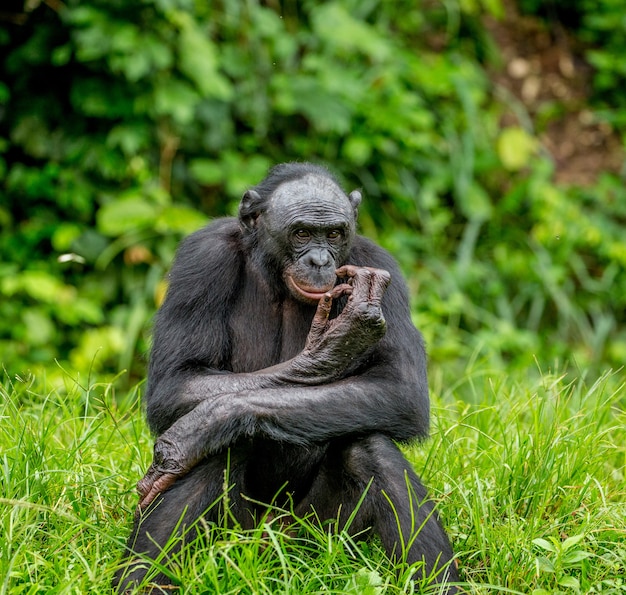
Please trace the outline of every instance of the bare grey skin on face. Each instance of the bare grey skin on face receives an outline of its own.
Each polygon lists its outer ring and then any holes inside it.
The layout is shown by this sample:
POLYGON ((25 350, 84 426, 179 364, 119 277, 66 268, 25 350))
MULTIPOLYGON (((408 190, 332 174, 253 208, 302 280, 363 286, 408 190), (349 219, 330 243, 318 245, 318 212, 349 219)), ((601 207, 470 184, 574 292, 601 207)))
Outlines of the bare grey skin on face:
POLYGON ((309 174, 300 179, 287 182, 279 186, 271 197, 263 220, 268 234, 285 253, 283 269, 283 279, 290 293, 298 300, 309 303, 315 303, 336 284, 336 269, 343 263, 355 231, 356 213, 362 197, 357 190, 347 195, 331 180, 325 177, 309 174))

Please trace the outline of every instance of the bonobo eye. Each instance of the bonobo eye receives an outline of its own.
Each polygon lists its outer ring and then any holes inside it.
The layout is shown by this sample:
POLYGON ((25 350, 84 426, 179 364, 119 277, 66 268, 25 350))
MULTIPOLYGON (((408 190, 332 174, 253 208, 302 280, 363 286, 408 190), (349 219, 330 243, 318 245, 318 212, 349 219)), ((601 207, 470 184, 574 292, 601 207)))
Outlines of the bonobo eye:
POLYGON ((334 230, 329 231, 327 235, 327 239, 332 240, 336 240, 341 238, 343 234, 342 235, 342 231, 338 229, 334 229, 334 230))
POLYGON ((294 233, 295 237, 301 240, 305 240, 310 238, 310 234, 307 230, 303 229, 297 229, 294 233))

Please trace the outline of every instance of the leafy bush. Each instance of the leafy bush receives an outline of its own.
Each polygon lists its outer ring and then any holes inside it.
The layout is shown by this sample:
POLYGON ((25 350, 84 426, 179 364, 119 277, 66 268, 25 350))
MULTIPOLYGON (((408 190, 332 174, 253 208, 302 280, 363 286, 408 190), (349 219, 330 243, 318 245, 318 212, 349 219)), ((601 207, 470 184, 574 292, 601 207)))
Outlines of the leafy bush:
POLYGON ((551 181, 551 165, 530 131, 500 124, 505 106, 495 93, 481 61, 490 54, 480 14, 503 11, 499 2, 449 4, 344 0, 286 3, 281 10, 261 2, 203 4, 185 0, 145 0, 140 6, 96 1, 87 4, 71 0, 56 12, 44 2, 0 29, 0 43, 6 59, 0 68, 0 166, 4 199, 0 207, 0 359, 11 373, 44 368, 48 375, 61 377, 54 360, 83 374, 113 375, 126 368, 133 378, 142 375, 148 323, 164 287, 162 282, 179 239, 212 217, 232 213, 244 188, 259 181, 273 162, 306 159, 330 164, 350 187, 363 187, 366 198, 361 219, 362 231, 387 246, 399 259, 414 289, 417 324, 425 330, 433 358, 442 362, 475 353, 508 363, 574 357, 580 365, 620 365, 625 351, 624 316, 623 186, 608 176, 588 190, 559 188, 551 181))

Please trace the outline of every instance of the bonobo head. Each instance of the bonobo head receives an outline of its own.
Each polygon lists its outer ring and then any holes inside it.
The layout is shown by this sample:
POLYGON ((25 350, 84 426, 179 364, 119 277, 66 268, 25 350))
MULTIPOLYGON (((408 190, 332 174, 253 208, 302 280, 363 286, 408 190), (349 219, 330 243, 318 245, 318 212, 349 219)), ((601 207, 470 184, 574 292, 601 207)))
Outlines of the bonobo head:
POLYGON ((239 219, 249 252, 256 264, 263 266, 265 271, 283 281, 285 287, 294 298, 305 303, 316 304, 326 291, 336 284, 336 269, 346 262, 355 233, 357 212, 362 196, 357 190, 346 195, 328 171, 321 167, 306 163, 289 163, 275 166, 262 182, 244 194, 239 209, 239 219))

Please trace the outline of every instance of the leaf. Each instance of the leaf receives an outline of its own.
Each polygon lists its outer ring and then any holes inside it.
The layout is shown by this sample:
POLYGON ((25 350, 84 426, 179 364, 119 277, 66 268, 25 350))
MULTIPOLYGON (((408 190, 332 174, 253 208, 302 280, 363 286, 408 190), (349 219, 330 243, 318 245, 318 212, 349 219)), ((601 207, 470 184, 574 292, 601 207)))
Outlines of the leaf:
POLYGON ((105 57, 109 55, 111 48, 111 32, 104 22, 104 18, 100 15, 96 21, 90 26, 75 31, 73 36, 76 47, 76 57, 81 62, 91 62, 105 57))
POLYGON ((57 278, 45 271, 26 271, 14 277, 8 277, 3 279, 2 290, 7 295, 11 295, 19 292, 23 292, 35 300, 46 303, 55 303, 58 301, 66 301, 69 296, 73 294, 73 289, 65 285, 57 278))
POLYGON ((388 39, 379 34, 375 28, 363 21, 354 18, 347 9, 336 2, 322 3, 312 12, 312 22, 314 31, 324 42, 342 52, 348 54, 359 52, 376 61, 384 61, 392 55, 393 49, 388 39))
POLYGON ((127 232, 148 227, 153 226, 157 219, 158 213, 157 206, 149 202, 140 196, 131 196, 131 197, 115 200, 101 207, 97 213, 96 217, 98 229, 105 235, 110 236, 118 236, 127 232))
POLYGON ((95 371, 101 370, 107 359, 117 355, 122 352, 125 346, 125 336, 121 329, 111 326, 100 327, 100 328, 87 330, 81 335, 79 343, 70 353, 70 362, 77 369, 89 369, 95 371))
POLYGON ((101 324, 105 318, 102 309, 101 304, 91 299, 87 299, 75 298, 71 303, 71 307, 59 308, 57 312, 58 319, 65 323, 74 326, 86 322, 90 324, 101 324))
POLYGON ((463 195, 459 197, 459 206, 465 217, 472 221, 483 221, 487 220, 491 217, 493 209, 488 193, 477 182, 472 181, 467 188, 463 195))
POLYGON ((529 165, 531 158, 536 152, 538 145, 538 141, 523 129, 519 127, 512 127, 504 129, 497 140, 497 153, 504 167, 510 171, 518 171, 529 165))
POLYGON ((566 551, 584 539, 585 535, 583 534, 579 534, 565 539, 562 544, 561 547, 563 551, 566 551))
POLYGON ((181 27, 179 46, 179 67, 181 72, 194 83, 203 96, 225 100, 231 97, 232 91, 229 81, 218 71, 217 53, 214 45, 207 34, 202 33, 195 22, 187 15, 178 19, 181 27))
POLYGON ((28 344, 37 345, 44 345, 54 339, 55 333, 55 326, 49 316, 41 310, 36 308, 29 308, 24 311, 22 315, 22 320, 24 324, 26 333, 25 339, 28 344))
POLYGON ((180 124, 188 124, 193 120, 195 109, 200 99, 199 95, 188 82, 169 77, 167 81, 163 81, 155 88, 151 104, 156 115, 169 115, 180 124))
POLYGON ((190 207, 183 205, 172 205, 164 208, 160 214, 155 224, 155 228, 161 233, 176 232, 187 234, 194 232, 206 224, 208 219, 205 215, 190 207))
POLYGON ((536 562, 538 570, 542 572, 555 573, 555 567, 552 561, 545 557, 541 556, 536 558, 536 562))
POLYGON ((547 551, 554 552, 556 552, 556 549, 554 545, 548 541, 544 539, 540 538, 532 539, 532 543, 543 549, 547 551))
POLYGON ((291 76, 277 76, 273 79, 277 89, 275 103, 277 111, 285 114, 302 113, 319 132, 335 132, 339 134, 346 134, 350 131, 352 119, 352 108, 340 96, 321 87, 318 78, 306 75, 297 77, 291 76))
POLYGON ((268 170, 272 163, 268 158, 262 155, 253 155, 248 158, 238 153, 228 151, 223 154, 223 165, 228 174, 226 180, 226 190, 229 196, 238 198, 251 186, 257 183, 266 175, 268 170))
POLYGON ((59 224, 54 231, 51 240, 53 248, 57 251, 61 252, 69 250, 72 246, 73 242, 81 236, 82 232, 81 226, 76 223, 68 222, 59 224))
POLYGON ((367 138, 356 136, 352 136, 347 139, 342 148, 343 155, 351 162, 357 165, 361 166, 367 163, 371 156, 372 152, 372 146, 367 138))
POLYGON ((130 157, 135 156, 139 151, 148 147, 151 141, 149 129, 140 122, 132 122, 130 123, 120 124, 112 128, 109 132, 106 139, 107 147, 120 147, 125 154, 130 157))
POLYGON ((558 584, 564 587, 575 589, 579 589, 580 585, 579 581, 575 577, 569 576, 564 576, 557 581, 558 584))
POLYGON ((151 65, 148 57, 144 51, 136 51, 127 55, 110 56, 109 61, 112 72, 122 72, 129 81, 134 82, 149 74, 151 70, 151 65))
POLYGON ((116 23, 116 26, 111 28, 110 39, 111 48, 113 51, 130 55, 137 53, 140 45, 138 42, 139 34, 139 29, 133 24, 129 22, 116 23))
POLYGON ((201 184, 212 186, 220 184, 223 181, 225 174, 223 167, 220 163, 211 159, 203 158, 199 158, 189 161, 189 167, 190 172, 194 179, 201 184))
POLYGON ((562 562, 564 566, 571 566, 577 564, 582 561, 591 557, 593 554, 589 552, 581 550, 575 550, 566 554, 562 558, 562 562))
POLYGON ((364 595, 380 595, 382 592, 382 580, 379 574, 374 570, 369 570, 365 568, 361 568, 357 572, 346 585, 343 592, 347 594, 364 595))

